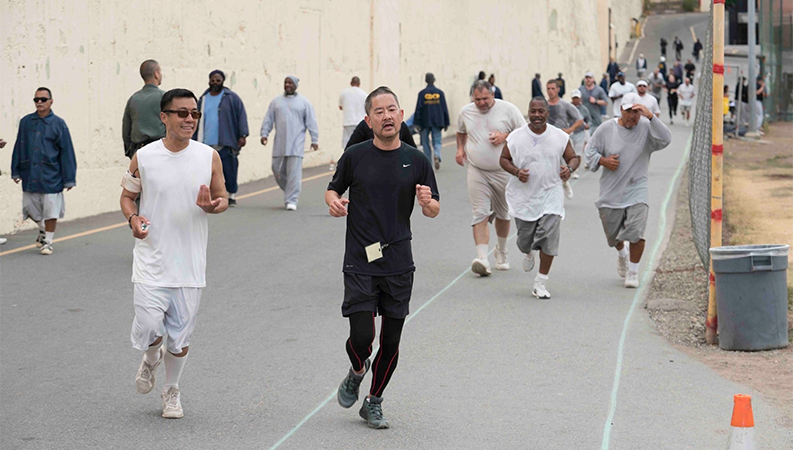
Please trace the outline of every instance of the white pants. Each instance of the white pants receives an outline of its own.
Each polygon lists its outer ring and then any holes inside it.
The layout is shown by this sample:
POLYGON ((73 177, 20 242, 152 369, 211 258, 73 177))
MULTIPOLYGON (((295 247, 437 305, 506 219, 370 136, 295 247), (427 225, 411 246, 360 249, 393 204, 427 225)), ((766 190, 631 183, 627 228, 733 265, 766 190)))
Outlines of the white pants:
POLYGON ((344 126, 343 128, 342 145, 342 149, 344 150, 352 135, 357 126, 357 123, 356 125, 344 126))
POLYGON ((187 347, 195 327, 202 292, 202 288, 174 288, 153 286, 141 283, 134 283, 134 301, 135 317, 132 324, 131 341, 134 348, 145 351, 157 338, 167 334, 166 349, 173 354, 179 354, 187 347))
POLYGON ((763 103, 760 100, 756 100, 755 113, 755 121, 756 129, 759 130, 762 126, 764 119, 763 103))

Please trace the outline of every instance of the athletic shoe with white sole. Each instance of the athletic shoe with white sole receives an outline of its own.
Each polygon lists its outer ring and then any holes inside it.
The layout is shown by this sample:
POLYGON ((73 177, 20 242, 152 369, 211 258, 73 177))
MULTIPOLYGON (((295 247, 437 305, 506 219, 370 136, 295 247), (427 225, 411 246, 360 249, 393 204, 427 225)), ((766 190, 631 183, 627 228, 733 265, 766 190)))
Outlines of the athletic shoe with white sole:
POLYGON ((617 271, 618 275, 622 278, 625 278, 628 272, 628 256, 623 256, 618 253, 618 258, 617 271))
POLYGON ((502 253, 497 246, 494 252, 496 261, 495 269, 499 270, 503 270, 505 271, 510 269, 510 266, 507 255, 508 255, 508 250, 504 249, 502 253))
POLYGON ((524 254, 523 267, 524 271, 529 272, 534 269, 535 261, 535 256, 533 251, 527 254, 524 254))
POLYGON ((295 204, 289 203, 288 205, 287 203, 285 209, 289 211, 296 211, 297 209, 297 205, 295 204))
POLYGON ((440 164, 441 162, 439 158, 435 156, 434 161, 435 170, 439 170, 440 168, 440 164))
POLYGON ((367 358, 364 365, 364 373, 360 375, 356 374, 350 367, 348 374, 341 383, 337 391, 337 400, 340 405, 345 408, 349 408, 356 403, 359 397, 359 390, 361 382, 368 371, 371 364, 370 360, 367 358))
POLYGON ((7 242, 7 238, 0 238, 0 245, 2 245, 6 243, 7 242))
POLYGON ((35 242, 36 247, 38 248, 42 248, 45 242, 45 236, 46 238, 45 232, 41 231, 40 231, 35 242))
POLYGON ((564 194, 567 199, 572 199, 574 195, 572 188, 569 182, 567 181, 563 181, 564 194))
POLYGON ((379 429, 387 429, 390 425, 387 419, 384 418, 382 411, 382 403, 383 399, 371 395, 369 398, 365 398, 362 406, 358 414, 365 420, 370 428, 379 429))
POLYGON ((183 409, 180 400, 180 392, 178 386, 172 386, 166 391, 162 392, 161 396, 163 404, 163 409, 162 418, 177 419, 184 417, 183 409))
POLYGON ((535 280, 533 289, 532 294, 535 297, 539 299, 550 299, 551 297, 550 293, 546 288, 544 282, 535 280))
POLYGON ((626 277, 624 282, 624 286, 627 288, 638 288, 639 284, 639 279, 638 272, 630 272, 629 270, 626 277))
POLYGON ((165 347, 161 346, 158 353, 158 359, 155 363, 151 364, 148 363, 144 353, 141 364, 135 378, 136 387, 138 392, 142 394, 147 394, 152 390, 155 384, 157 368, 164 358, 165 354, 165 347))
POLYGON ((490 263, 487 259, 483 259, 475 258, 472 263, 471 270, 475 273, 481 276, 488 276, 492 274, 490 263))
POLYGON ((44 243, 40 250, 40 254, 45 255, 51 255, 53 252, 53 248, 52 243, 48 242, 49 241, 44 241, 44 243))

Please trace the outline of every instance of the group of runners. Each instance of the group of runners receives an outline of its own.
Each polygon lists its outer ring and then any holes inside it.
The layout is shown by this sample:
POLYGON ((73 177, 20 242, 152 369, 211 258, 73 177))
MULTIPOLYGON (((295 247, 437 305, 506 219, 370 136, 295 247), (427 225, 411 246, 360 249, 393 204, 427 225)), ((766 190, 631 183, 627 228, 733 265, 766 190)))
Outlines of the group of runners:
MULTIPOLYGON (((494 97, 492 86, 482 79, 474 84, 471 103, 461 109, 457 122, 457 163, 465 166, 472 211, 472 225, 476 256, 471 267, 480 276, 492 275, 488 258, 489 222, 495 221, 497 240, 495 255, 497 270, 509 270, 507 242, 512 217, 516 220, 518 249, 524 254, 523 270, 530 272, 539 258, 539 270, 533 281, 532 296, 549 300, 549 275, 553 260, 558 255, 564 209, 565 183, 576 174, 583 161, 589 170, 603 169, 597 205, 608 245, 616 249, 617 272, 626 287, 638 287, 638 268, 644 248, 644 235, 648 214, 648 166, 651 153, 670 144, 671 132, 641 101, 638 95, 630 92, 621 99, 618 116, 601 124, 599 114, 589 120, 590 137, 585 145, 580 111, 597 110, 606 102, 594 92, 594 77, 588 72, 585 83, 572 94, 574 105, 557 97, 549 83, 549 100, 535 96, 528 105, 528 124, 517 106, 494 97)), ((371 428, 389 428, 382 408, 383 394, 397 366, 402 331, 409 309, 415 269, 411 243, 411 216, 417 201, 423 215, 432 219, 440 214, 440 196, 431 160, 424 153, 400 140, 404 116, 396 92, 381 86, 365 96, 365 122, 373 137, 348 147, 339 160, 324 197, 332 217, 346 217, 346 249, 343 261, 344 296, 340 312, 349 320, 350 333, 344 345, 351 365, 338 390, 337 401, 346 409, 357 403, 361 384, 368 370, 373 370, 371 386, 358 413, 371 428), (381 315, 379 350, 372 357, 376 316, 381 315)), ((208 227, 207 215, 222 213, 229 207, 221 159, 215 149, 192 139, 201 115, 195 95, 187 89, 172 89, 163 95, 159 113, 167 135, 137 150, 122 180, 121 209, 136 240, 133 254, 134 316, 131 338, 134 347, 144 352, 134 383, 141 395, 153 391, 159 364, 165 365, 165 380, 161 393, 164 418, 181 418, 184 414, 180 399, 179 381, 185 364, 205 281, 208 227)))

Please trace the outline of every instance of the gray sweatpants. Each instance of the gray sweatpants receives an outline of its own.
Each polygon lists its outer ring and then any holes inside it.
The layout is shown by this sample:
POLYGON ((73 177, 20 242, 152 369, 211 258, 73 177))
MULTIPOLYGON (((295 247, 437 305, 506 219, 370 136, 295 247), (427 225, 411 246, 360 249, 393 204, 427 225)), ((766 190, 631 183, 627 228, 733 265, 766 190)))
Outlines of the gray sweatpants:
POLYGON ((303 158, 299 156, 284 156, 282 157, 273 157, 272 162, 272 170, 275 178, 279 186, 284 192, 284 200, 285 204, 293 204, 297 205, 302 183, 302 164, 303 158))

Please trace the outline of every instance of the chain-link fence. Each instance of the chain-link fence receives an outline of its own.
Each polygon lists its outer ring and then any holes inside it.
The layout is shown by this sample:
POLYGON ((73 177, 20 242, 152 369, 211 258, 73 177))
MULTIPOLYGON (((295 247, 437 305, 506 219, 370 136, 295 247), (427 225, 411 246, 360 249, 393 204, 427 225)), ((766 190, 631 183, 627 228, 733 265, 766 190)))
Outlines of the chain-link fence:
MULTIPOLYGON (((704 265, 709 267, 709 261, 711 206, 711 167, 712 145, 712 129, 713 69, 713 6, 711 2, 710 15, 708 21, 707 33, 703 48, 704 56, 697 93, 696 116, 694 121, 693 134, 689 159, 689 204, 691 215, 693 238, 699 255, 704 265)), ((716 111, 720 119, 722 111, 716 111)))
POLYGON ((793 8, 785 7, 780 0, 759 0, 757 13, 759 26, 758 43, 760 45, 763 71, 760 75, 764 76, 769 95, 764 100, 765 111, 771 121, 784 120, 788 121, 793 120, 793 69, 790 62, 793 58, 793 8))

